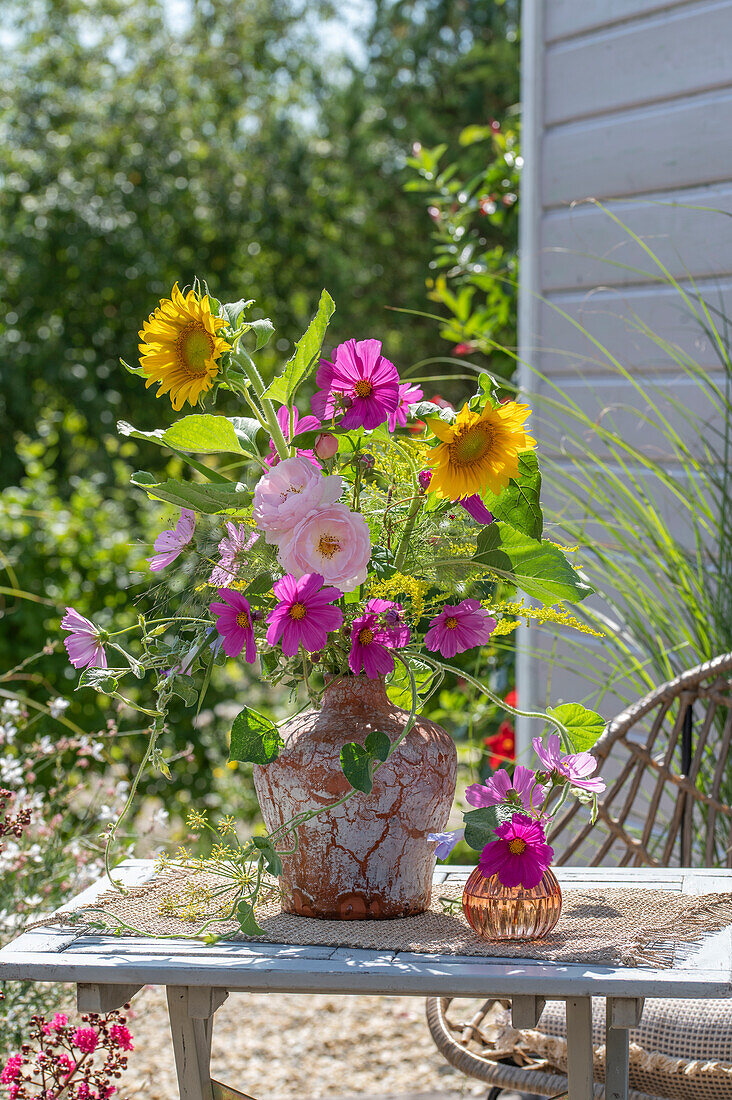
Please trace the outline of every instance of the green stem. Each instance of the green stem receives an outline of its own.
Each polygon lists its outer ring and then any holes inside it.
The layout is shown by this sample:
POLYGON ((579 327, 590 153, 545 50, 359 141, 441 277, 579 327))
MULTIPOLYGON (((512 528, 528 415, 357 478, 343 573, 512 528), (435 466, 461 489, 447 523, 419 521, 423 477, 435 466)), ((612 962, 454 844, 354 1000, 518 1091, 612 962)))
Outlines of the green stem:
POLYGON ((239 347, 235 353, 235 358, 246 374, 261 404, 263 413, 277 451, 281 459, 287 459, 290 455, 290 449, 278 421, 272 401, 264 396, 266 388, 263 380, 254 362, 243 347, 239 347))
POLYGON ((129 893, 124 884, 112 877, 110 862, 111 847, 116 837, 117 831, 131 808, 140 780, 154 749, 158 734, 157 727, 153 725, 143 757, 135 776, 126 802, 120 814, 110 830, 105 844, 104 859, 105 872, 112 886, 123 894, 129 893))
POLYGON ((412 501, 405 526, 394 561, 394 567, 397 572, 401 571, 404 563, 415 524, 417 516, 422 507, 424 502, 421 497, 415 496, 412 501))

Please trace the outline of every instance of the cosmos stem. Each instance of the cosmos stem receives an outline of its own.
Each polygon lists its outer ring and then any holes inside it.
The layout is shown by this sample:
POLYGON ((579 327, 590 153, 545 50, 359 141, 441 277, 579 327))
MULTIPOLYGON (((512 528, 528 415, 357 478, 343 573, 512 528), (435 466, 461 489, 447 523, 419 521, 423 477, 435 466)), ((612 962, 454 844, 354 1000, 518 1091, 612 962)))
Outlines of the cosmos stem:
POLYGON ((254 362, 243 347, 239 347, 235 353, 236 360, 244 371, 260 401, 264 417, 272 435, 272 440, 280 458, 284 460, 290 457, 290 449, 278 421, 272 401, 264 396, 266 389, 264 382, 254 362))

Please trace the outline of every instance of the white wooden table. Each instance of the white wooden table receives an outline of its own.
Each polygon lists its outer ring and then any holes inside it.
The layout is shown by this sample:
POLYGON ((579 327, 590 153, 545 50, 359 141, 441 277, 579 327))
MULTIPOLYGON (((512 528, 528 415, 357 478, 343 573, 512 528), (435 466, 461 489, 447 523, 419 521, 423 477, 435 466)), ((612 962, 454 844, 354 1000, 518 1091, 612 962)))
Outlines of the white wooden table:
MULTIPOLYGON (((188 939, 167 940, 82 934, 59 926, 47 926, 24 933, 0 951, 0 979, 76 983, 80 1011, 107 1012, 128 1002, 143 985, 163 985, 166 989, 181 1100, 234 1100, 247 1094, 210 1079, 210 1057, 213 1016, 231 992, 329 993, 512 998, 514 1026, 533 1027, 547 998, 567 1001, 569 1100, 589 1100, 593 1095, 591 996, 607 998, 607 1100, 628 1100, 628 1030, 639 1022, 644 997, 732 998, 732 927, 709 935, 669 969, 617 967, 370 950, 225 941, 209 947, 188 939)), ((676 890, 691 894, 732 891, 732 871, 558 868, 557 875, 563 887, 635 886, 676 890)), ((116 871, 128 886, 145 881, 153 874, 151 861, 127 860, 116 871)), ((464 880, 471 868, 438 868, 435 882, 464 880)), ((102 880, 74 901, 89 903, 108 887, 102 880)))

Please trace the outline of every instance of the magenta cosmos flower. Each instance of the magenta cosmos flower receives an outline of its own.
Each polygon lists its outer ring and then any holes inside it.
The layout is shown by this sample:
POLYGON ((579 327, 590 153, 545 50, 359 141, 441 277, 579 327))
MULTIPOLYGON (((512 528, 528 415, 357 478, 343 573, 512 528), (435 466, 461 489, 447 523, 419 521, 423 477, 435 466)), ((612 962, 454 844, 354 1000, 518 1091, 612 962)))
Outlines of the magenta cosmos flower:
POLYGON ((250 604, 240 592, 225 588, 219 588, 217 592, 222 602, 211 602, 209 609, 216 619, 216 629, 223 639, 224 652, 230 657, 236 657, 245 649, 245 660, 251 664, 256 660, 256 649, 250 604))
MULTIPOLYGON (((410 634, 408 628, 383 626, 379 620, 379 613, 372 609, 354 620, 351 627, 351 648, 349 656, 349 666, 355 675, 363 671, 368 678, 373 679, 392 672, 394 668, 394 659, 389 650, 407 643, 399 640, 405 637, 408 642, 410 634)), ((385 601, 369 601, 381 603, 385 601)))
POLYGON ((445 657, 450 657, 487 642, 496 625, 496 620, 490 616, 477 599, 465 599, 458 605, 445 605, 439 615, 432 619, 425 637, 425 646, 432 651, 438 651, 445 657))
POLYGON ((535 751, 544 769, 551 774, 555 774, 577 788, 600 794, 607 788, 605 782, 600 776, 593 776, 598 764, 597 759, 588 752, 581 752, 573 754, 562 754, 559 734, 548 735, 546 747, 538 736, 532 742, 535 751))
POLYGON ((154 543, 155 555, 147 559, 152 571, 159 571, 175 561, 192 539, 195 527, 195 512, 183 508, 177 523, 174 529, 166 529, 159 534, 154 543))
POLYGON ((374 339, 358 341, 351 339, 335 348, 332 362, 322 359, 315 380, 319 389, 312 398, 311 406, 315 414, 322 420, 331 419, 341 411, 346 410, 339 426, 347 430, 362 427, 367 430, 376 428, 397 411, 400 402, 398 373, 395 366, 381 354, 381 342, 374 339))
POLYGON ((553 849, 547 844, 543 827, 540 823, 515 812, 510 821, 499 825, 495 830, 497 839, 488 843, 484 848, 479 859, 480 870, 487 879, 496 874, 502 886, 509 888, 520 886, 528 890, 538 886, 554 855, 553 849))
POLYGON ((226 525, 227 535, 219 541, 218 548, 220 557, 218 562, 213 568, 208 580, 210 584, 216 587, 226 587, 231 584, 242 566, 247 560, 247 554, 260 535, 245 525, 227 521, 226 525))
POLYGON ((108 663, 102 640, 106 635, 89 620, 70 607, 66 607, 66 613, 61 622, 61 627, 71 632, 64 642, 70 661, 75 668, 91 667, 96 668, 108 668, 108 663))
POLYGON ((512 777, 505 768, 498 769, 484 784, 472 784, 466 788, 465 797, 468 803, 475 807, 488 807, 505 803, 520 806, 528 813, 536 813, 542 806, 547 789, 536 782, 536 773, 521 765, 516 765, 512 777))
POLYGON ((330 606, 343 595, 336 587, 323 587, 324 579, 322 575, 314 573, 302 576, 299 580, 289 575, 274 584, 273 591, 279 602, 268 618, 269 627, 266 637, 269 644, 274 645, 281 639, 283 655, 292 656, 296 654, 301 644, 307 652, 316 652, 326 646, 328 633, 341 627, 343 622, 343 615, 340 609, 330 606))
MULTIPOLYGON (((306 458, 294 457, 282 461, 261 477, 254 490, 253 505, 253 518, 258 528, 265 533, 266 542, 276 544, 306 516, 316 509, 334 503, 341 495, 343 484, 341 477, 337 475, 323 476, 306 458)), ((314 568, 300 571, 314 572, 314 568)))
POLYGON ((365 581, 371 553, 370 532, 362 515, 350 511, 344 504, 334 503, 310 513, 282 538, 279 544, 279 559, 284 569, 296 577, 311 573, 321 574, 326 582, 333 584, 343 592, 350 592, 365 581))
MULTIPOLYGON (((320 428, 320 422, 316 417, 309 415, 302 417, 294 406, 292 421, 293 425, 292 440, 298 435, 320 428)), ((290 443, 290 417, 288 408, 281 405, 276 414, 277 420, 286 440, 290 443)), ((280 458, 273 440, 269 441, 269 453, 265 461, 268 466, 279 465, 280 458)), ((297 457, 304 458, 320 471, 321 467, 313 450, 303 450, 297 449, 297 457)))
POLYGON ((410 383, 401 383, 398 388, 398 403, 397 408, 388 416, 388 428, 391 433, 395 432, 398 425, 402 427, 406 425, 411 405, 415 404, 423 399, 423 392, 420 387, 411 385, 410 383))

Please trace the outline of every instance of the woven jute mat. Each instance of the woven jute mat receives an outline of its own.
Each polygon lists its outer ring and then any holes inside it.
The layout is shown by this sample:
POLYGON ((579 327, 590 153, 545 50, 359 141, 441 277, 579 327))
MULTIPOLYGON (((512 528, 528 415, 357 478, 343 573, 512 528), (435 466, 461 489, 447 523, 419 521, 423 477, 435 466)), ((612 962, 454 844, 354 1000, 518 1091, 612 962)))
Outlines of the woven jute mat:
MULTIPOLYGON (((265 935, 253 937, 237 935, 239 939, 296 945, 313 945, 463 956, 526 958, 538 960, 612 965, 670 967, 679 956, 683 946, 732 924, 732 894, 692 896, 675 892, 632 888, 564 890, 562 915, 555 929, 544 939, 520 942, 486 941, 473 932, 456 904, 462 896, 462 884, 435 884, 430 908, 419 916, 387 920, 331 921, 284 914, 274 892, 257 907, 257 919, 265 935)), ((222 880, 207 872, 165 871, 124 895, 110 890, 96 903, 93 911, 81 908, 71 916, 79 932, 100 932, 87 922, 102 920, 107 927, 131 935, 194 937, 210 917, 217 917, 225 897, 217 896, 215 904, 206 904, 207 890, 221 890, 222 880), (179 915, 188 910, 188 918, 179 915)), ((238 925, 232 921, 216 920, 205 929, 217 935, 234 933, 238 925)), ((56 914, 52 923, 63 923, 71 914, 56 914)))

